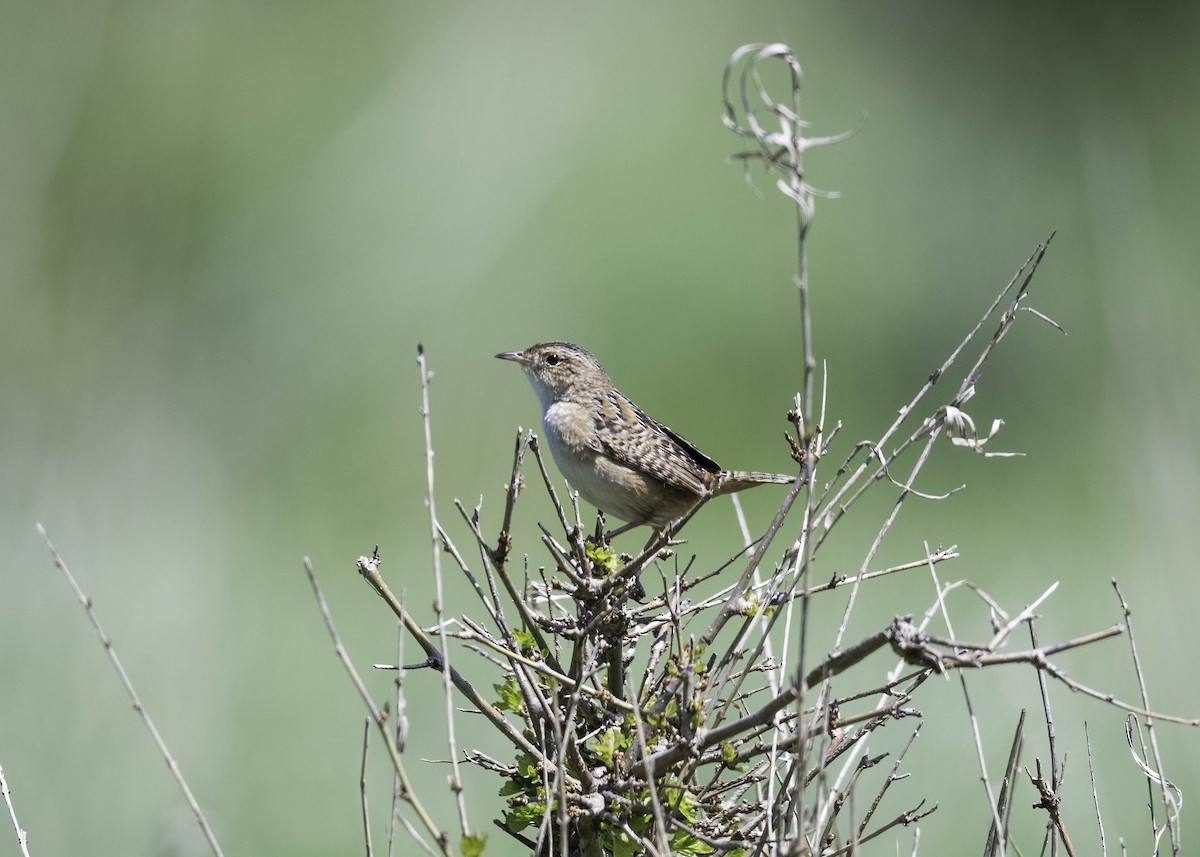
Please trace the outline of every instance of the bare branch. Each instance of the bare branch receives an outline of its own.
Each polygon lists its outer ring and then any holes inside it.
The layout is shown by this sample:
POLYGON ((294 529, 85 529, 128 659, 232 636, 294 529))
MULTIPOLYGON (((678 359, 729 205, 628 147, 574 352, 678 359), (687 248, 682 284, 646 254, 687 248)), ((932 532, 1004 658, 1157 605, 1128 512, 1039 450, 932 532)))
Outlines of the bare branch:
POLYGON ((207 819, 183 776, 178 764, 171 753, 136 691, 117 654, 114 645, 101 626, 90 598, 85 595, 51 541, 44 527, 39 522, 35 528, 47 545, 55 566, 61 571, 83 608, 114 668, 123 687, 169 769, 198 823, 212 852, 220 857, 222 851, 207 819))
POLYGON ((2 765, 0 768, 0 790, 9 813, 12 824, 17 836, 18 845, 21 851, 22 857, 30 857, 28 849, 27 834, 18 821, 7 779, 4 774, 2 765))

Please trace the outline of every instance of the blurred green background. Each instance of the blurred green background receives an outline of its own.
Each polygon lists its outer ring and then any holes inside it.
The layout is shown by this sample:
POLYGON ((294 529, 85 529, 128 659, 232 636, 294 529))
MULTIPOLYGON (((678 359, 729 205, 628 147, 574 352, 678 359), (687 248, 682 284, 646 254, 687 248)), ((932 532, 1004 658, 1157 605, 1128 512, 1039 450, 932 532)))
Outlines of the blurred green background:
MULTIPOLYGON (((1198 368, 1200 5, 779 2, 752 4, 82 3, 3 3, 0 33, 0 549, 0 757, 35 854, 204 854, 201 837, 33 527, 43 521, 96 608, 229 854, 360 854, 357 784, 363 710, 335 660, 300 566, 311 555, 356 662, 394 661, 394 624, 354 572, 353 559, 380 543, 387 573, 426 622, 433 616, 415 344, 424 342, 432 368, 438 509, 462 547, 470 547, 450 501, 478 502, 494 533, 516 430, 538 418, 527 382, 492 354, 558 337, 595 350, 627 394, 728 466, 787 470, 783 415, 800 383, 793 215, 768 178, 726 161, 740 143, 719 124, 721 67, 743 42, 786 41, 806 68, 805 113, 819 135, 859 126, 852 140, 807 157, 810 182, 844 196, 820 203, 809 246, 818 358, 829 363, 829 419, 844 421, 836 459, 857 439, 877 436, 1042 238, 1059 231, 1035 283, 1032 303, 1068 328, 1067 338, 1027 316, 985 372, 971 414, 1008 421, 995 445, 1029 457, 990 461, 943 447, 921 486, 931 493, 969 484, 948 503, 911 505, 885 547, 885 561, 920 557, 923 543, 959 545, 964 557, 940 575, 973 578, 1014 611, 1060 580, 1040 630, 1047 641, 1106 627, 1121 618, 1108 579, 1117 576, 1133 606, 1154 708, 1200 716, 1195 664, 1200 516, 1198 368)), ((938 682, 919 703, 932 718, 882 814, 928 799, 942 808, 922 824, 922 854, 978 853, 988 820, 957 682, 938 682)), ((1097 852, 1080 726, 1089 721, 1108 834, 1148 853, 1147 793, 1124 749, 1120 713, 1056 689, 1056 721, 1068 755, 1067 804, 1076 841, 1097 852)), ((446 756, 438 676, 410 675, 411 764, 442 825, 454 828, 444 766, 417 762, 446 756)), ((1020 707, 1039 708, 1033 674, 1016 667, 972 678, 996 776, 1020 707)), ((929 578, 916 574, 871 591, 857 611, 852 637, 931 602, 929 578)), ((1125 641, 1060 658, 1073 677, 1137 701, 1125 641)), ((889 498, 880 495, 828 550, 822 573, 855 568, 889 498)), ((691 547, 711 566, 738 540, 726 501, 693 522, 691 547)), ((1169 773, 1196 800, 1200 734, 1161 727, 1169 773)), ((472 815, 479 828, 500 810, 496 781, 472 774, 472 815)), ((537 553, 535 524, 547 507, 533 491, 518 510, 518 549, 537 553)), ((754 529, 763 528, 779 496, 766 487, 744 499, 754 529)), ((483 613, 457 578, 449 596, 475 618, 483 613)), ((495 831, 490 854, 522 853, 495 831)), ((1024 762, 1046 750, 1034 728, 1024 762)), ((987 639, 983 618, 957 636, 987 639)), ((14 835, 1 834, 0 854, 17 854, 14 835)))

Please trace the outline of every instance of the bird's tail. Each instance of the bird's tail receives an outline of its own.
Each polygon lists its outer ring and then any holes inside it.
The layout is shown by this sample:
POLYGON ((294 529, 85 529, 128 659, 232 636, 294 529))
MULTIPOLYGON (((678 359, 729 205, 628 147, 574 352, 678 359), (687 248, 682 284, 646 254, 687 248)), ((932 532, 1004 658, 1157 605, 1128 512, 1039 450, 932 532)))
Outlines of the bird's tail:
POLYGON ((794 482, 796 477, 792 475, 750 471, 723 471, 720 476, 713 492, 716 495, 735 493, 755 486, 767 484, 790 484, 794 482))

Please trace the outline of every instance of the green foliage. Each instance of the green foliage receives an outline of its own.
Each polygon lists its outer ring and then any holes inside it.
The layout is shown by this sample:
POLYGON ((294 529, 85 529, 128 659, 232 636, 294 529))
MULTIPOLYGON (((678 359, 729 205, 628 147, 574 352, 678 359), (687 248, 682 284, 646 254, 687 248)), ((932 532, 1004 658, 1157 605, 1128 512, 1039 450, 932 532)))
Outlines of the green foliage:
MULTIPOLYGON (((607 815, 601 817, 598 827, 601 846, 613 857, 633 857, 642 850, 637 837, 650 835, 654 825, 653 796, 649 786, 636 786, 609 804, 607 815)), ((512 772, 499 790, 500 796, 507 798, 507 808, 504 812, 504 825, 513 833, 541 824, 548 808, 544 780, 536 758, 524 752, 517 757, 512 772)), ((584 759, 589 766, 598 764, 613 772, 620 770, 624 756, 636 742, 636 724, 630 714, 618 724, 611 725, 588 740, 582 747, 584 759)), ((665 814, 691 827, 703 818, 704 811, 696 794, 673 777, 665 777, 655 783, 658 800, 665 814)), ((706 855, 714 852, 711 847, 685 831, 675 828, 669 838, 672 855, 706 855)), ((648 740, 654 741, 659 734, 670 731, 668 721, 677 716, 677 706, 674 699, 666 706, 667 716, 647 717, 643 726, 649 731, 648 740)), ((722 750, 723 756, 732 759, 736 753, 731 744, 722 750)), ((550 800, 550 810, 555 810, 557 801, 550 800)))
POLYGON ((722 764, 727 768, 731 770, 740 771, 745 769, 745 764, 737 764, 737 749, 733 743, 727 741, 721 743, 720 748, 722 764))
POLYGON ((533 633, 526 628, 513 629, 512 635, 519 648, 521 654, 529 658, 541 660, 545 658, 546 652, 537 645, 536 639, 533 633))
MULTIPOLYGON (((666 815, 692 827, 700 816, 700 804, 695 794, 688 789, 667 783, 658 785, 659 792, 658 797, 666 815)), ((615 857, 629 857, 641 853, 641 844, 629 835, 622 826, 605 821, 601 826, 601 846, 615 857)), ((639 836, 650 835, 655 818, 651 809, 652 796, 649 789, 639 789, 634 796, 634 810, 628 814, 624 821, 630 831, 639 836)), ((672 855, 705 855, 714 853, 713 848, 684 830, 675 829, 668 840, 672 855)))
POLYGON ((514 771, 500 788, 499 795, 508 798, 508 808, 504 813, 504 824, 510 832, 518 832, 532 825, 539 823, 546 811, 546 807, 541 773, 536 759, 527 753, 522 753, 517 758, 514 771))
POLYGON ((539 823, 544 815, 546 808, 544 802, 533 801, 528 803, 512 805, 504 813, 504 825, 511 832, 516 833, 539 823))
POLYGON ((494 683, 492 688, 496 691, 498 699, 495 704, 498 709, 516 712, 521 712, 524 702, 514 675, 509 674, 502 683, 494 683))
POLYGON ((683 831, 676 831, 669 839, 672 855, 705 855, 714 853, 714 849, 706 843, 683 831))
POLYGON ((488 838, 486 834, 482 833, 464 835, 460 841, 460 852, 463 857, 481 857, 486 847, 488 838))
POLYGON ((632 736, 626 732, 619 731, 616 727, 612 727, 587 743, 587 748, 610 770, 614 770, 616 765, 616 753, 623 753, 632 745, 632 736))
POLYGON ((622 564, 614 550, 606 545, 596 545, 589 541, 586 546, 586 554, 597 570, 610 574, 614 573, 620 569, 622 564))

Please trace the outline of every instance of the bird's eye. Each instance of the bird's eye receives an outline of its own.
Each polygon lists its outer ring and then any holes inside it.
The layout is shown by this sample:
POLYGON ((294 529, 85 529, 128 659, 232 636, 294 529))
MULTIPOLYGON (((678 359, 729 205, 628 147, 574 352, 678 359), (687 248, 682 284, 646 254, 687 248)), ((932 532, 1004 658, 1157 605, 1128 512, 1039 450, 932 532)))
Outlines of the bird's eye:
POLYGON ((551 366, 555 366, 559 364, 561 360, 560 356, 552 353, 548 355, 545 359, 546 363, 551 366))

